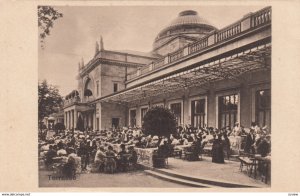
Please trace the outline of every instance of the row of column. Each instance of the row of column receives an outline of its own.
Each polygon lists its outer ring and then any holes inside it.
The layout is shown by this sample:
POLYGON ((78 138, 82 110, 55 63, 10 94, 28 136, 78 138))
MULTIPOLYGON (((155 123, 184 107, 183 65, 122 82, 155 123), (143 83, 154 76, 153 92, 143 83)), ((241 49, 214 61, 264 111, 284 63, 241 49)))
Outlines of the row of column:
POLYGON ((65 118, 64 117, 65 123, 64 122, 66 129, 75 129, 77 124, 78 113, 77 111, 73 109, 73 110, 68 111, 64 112, 65 118))

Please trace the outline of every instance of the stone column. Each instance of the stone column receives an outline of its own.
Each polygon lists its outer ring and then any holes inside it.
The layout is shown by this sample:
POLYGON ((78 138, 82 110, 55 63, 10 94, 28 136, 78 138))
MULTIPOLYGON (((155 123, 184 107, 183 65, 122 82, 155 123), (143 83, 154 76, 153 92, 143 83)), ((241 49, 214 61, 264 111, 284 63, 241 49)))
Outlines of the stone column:
POLYGON ((69 111, 68 114, 68 120, 69 118, 68 125, 68 129, 72 128, 71 127, 71 111, 69 111))
POLYGON ((89 113, 88 116, 89 116, 88 125, 89 128, 92 127, 92 113, 89 113))
POLYGON ((74 110, 71 110, 72 118, 72 124, 71 128, 75 129, 74 128, 74 110))
POLYGON ((97 123, 96 120, 97 122, 96 117, 96 107, 93 113, 93 130, 96 130, 97 129, 97 125, 95 124, 97 123))
POLYGON ((68 113, 64 112, 64 124, 66 128, 67 126, 67 114, 68 113))
POLYGON ((74 110, 74 129, 75 129, 77 125, 78 115, 78 111, 76 110, 74 110))

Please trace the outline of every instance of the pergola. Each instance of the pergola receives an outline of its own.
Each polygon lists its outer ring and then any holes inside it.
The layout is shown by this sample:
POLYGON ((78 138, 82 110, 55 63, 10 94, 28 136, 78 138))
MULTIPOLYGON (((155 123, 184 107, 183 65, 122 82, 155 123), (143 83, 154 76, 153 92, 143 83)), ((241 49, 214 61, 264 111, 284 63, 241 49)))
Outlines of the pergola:
POLYGON ((99 102, 111 102, 123 104, 127 104, 134 103, 140 100, 158 96, 159 95, 197 86, 204 86, 209 83, 225 79, 236 80, 242 80, 238 77, 245 73, 260 70, 267 70, 271 69, 270 57, 271 55, 271 43, 266 44, 255 47, 218 60, 203 64, 199 63, 191 68, 153 81, 148 83, 118 92, 118 93, 101 98, 99 102))

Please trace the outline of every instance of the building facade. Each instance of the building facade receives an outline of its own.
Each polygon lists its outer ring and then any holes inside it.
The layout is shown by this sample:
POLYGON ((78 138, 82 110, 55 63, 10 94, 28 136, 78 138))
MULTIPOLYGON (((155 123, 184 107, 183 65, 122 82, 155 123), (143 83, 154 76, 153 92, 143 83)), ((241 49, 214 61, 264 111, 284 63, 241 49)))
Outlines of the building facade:
POLYGON ((142 127, 143 117, 151 106, 161 106, 170 108, 175 115, 178 125, 189 124, 195 127, 207 126, 220 128, 228 126, 232 127, 236 121, 246 127, 250 127, 251 122, 255 121, 261 126, 271 127, 271 8, 267 7, 254 13, 247 14, 236 22, 222 29, 215 28, 207 21, 199 16, 195 11, 189 10, 181 12, 169 25, 159 32, 153 43, 153 50, 147 53, 128 51, 110 51, 104 49, 102 38, 96 43, 95 56, 87 64, 79 63, 78 76, 78 88, 66 96, 64 106, 64 119, 66 128, 70 129, 77 128, 80 120, 85 129, 97 130, 108 129, 113 127, 132 126, 142 127))

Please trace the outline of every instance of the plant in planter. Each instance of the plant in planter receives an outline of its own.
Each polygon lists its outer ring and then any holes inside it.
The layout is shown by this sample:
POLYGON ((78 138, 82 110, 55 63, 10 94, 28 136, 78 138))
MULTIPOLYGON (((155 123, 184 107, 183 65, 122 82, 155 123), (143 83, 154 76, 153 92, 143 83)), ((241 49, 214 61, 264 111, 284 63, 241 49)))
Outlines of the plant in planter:
POLYGON ((149 135, 165 136, 168 137, 176 132, 176 120, 174 115, 168 108, 160 107, 156 106, 149 109, 147 113, 145 115, 143 119, 142 129, 144 134, 149 135))

